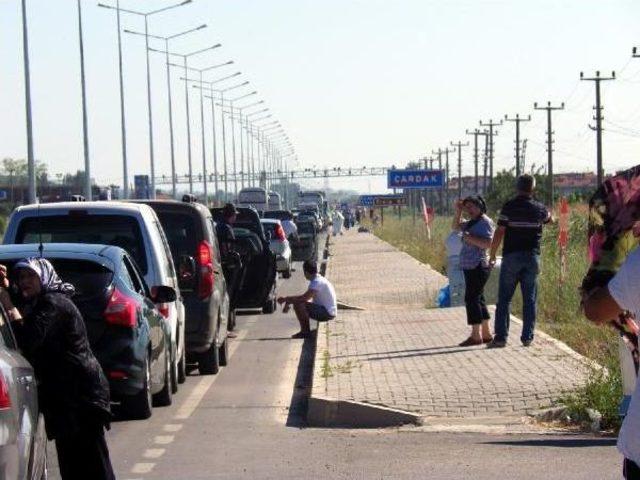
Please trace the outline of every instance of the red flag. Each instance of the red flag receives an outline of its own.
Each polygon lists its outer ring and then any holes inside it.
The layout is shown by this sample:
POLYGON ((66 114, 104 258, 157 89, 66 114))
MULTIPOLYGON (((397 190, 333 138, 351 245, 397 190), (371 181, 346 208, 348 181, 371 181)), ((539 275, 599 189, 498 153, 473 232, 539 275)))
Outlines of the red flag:
POLYGON ((422 209, 424 223, 428 225, 430 223, 429 214, 429 213, 424 197, 421 197, 422 209))

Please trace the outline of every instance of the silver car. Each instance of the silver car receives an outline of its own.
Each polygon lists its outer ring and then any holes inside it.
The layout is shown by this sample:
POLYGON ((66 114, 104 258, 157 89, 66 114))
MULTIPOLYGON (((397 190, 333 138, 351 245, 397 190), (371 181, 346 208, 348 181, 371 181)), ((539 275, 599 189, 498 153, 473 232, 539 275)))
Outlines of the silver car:
POLYGON ((291 261, 292 254, 289 242, 286 237, 285 232, 280 221, 276 219, 261 219, 262 226, 269 241, 270 250, 276 255, 276 265, 277 271, 282 273, 283 278, 291 278, 291 261))
POLYGON ((4 311, 0 307, 0 478, 4 480, 42 480, 47 478, 46 457, 46 448, 47 442, 43 416, 39 414, 36 383, 32 367, 19 352, 4 311))

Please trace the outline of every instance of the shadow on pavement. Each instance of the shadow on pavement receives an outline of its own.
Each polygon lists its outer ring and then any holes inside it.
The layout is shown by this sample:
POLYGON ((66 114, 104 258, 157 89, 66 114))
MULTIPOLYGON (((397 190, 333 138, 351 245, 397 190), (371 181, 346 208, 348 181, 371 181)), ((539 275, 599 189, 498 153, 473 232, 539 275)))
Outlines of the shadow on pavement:
MULTIPOLYGON (((426 351, 428 349, 424 349, 425 351, 419 351, 415 353, 411 353, 403 355, 388 355, 372 357, 364 360, 370 361, 400 359, 407 358, 425 356, 430 356, 446 354, 469 352, 471 348, 460 348, 442 347, 438 347, 438 351, 426 351)), ((457 345, 454 347, 458 347, 457 345)))
POLYGON ((312 390, 314 361, 317 337, 317 330, 315 330, 313 336, 304 340, 300 357, 289 409, 286 425, 289 427, 303 428, 307 426, 306 420, 308 405, 308 400, 312 390))
MULTIPOLYGON (((459 349, 459 345, 455 344, 456 345, 447 345, 431 347, 415 349, 398 350, 394 351, 379 352, 363 353, 343 355, 338 355, 332 356, 332 359, 345 358, 359 357, 370 356, 377 356, 399 354, 408 354, 413 353, 418 354, 423 352, 427 352, 435 350, 454 349, 459 349)), ((404 358, 400 356, 396 358, 404 358)))
POLYGON ((483 442, 483 444, 490 445, 512 446, 533 447, 545 447, 568 448, 599 447, 616 446, 616 438, 595 438, 591 439, 587 438, 564 438, 562 439, 534 439, 505 441, 483 442))

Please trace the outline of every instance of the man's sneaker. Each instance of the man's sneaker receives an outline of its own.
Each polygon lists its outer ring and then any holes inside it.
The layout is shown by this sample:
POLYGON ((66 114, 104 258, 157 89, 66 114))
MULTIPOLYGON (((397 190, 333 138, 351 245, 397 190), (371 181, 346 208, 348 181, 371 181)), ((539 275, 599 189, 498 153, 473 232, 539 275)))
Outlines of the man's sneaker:
POLYGON ((501 340, 494 338, 492 341, 487 344, 486 348, 492 349, 497 348, 505 348, 507 343, 506 340, 501 340))
POLYGON ((534 339, 530 339, 528 340, 524 340, 523 339, 522 344, 524 347, 528 347, 532 344, 533 340, 534 339))

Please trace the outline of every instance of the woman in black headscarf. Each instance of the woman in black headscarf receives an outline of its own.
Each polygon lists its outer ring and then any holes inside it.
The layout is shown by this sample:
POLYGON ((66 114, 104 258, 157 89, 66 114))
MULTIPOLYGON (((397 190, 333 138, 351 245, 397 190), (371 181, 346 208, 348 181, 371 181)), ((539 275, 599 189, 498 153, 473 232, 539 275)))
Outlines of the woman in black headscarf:
POLYGON ((38 383, 39 403, 45 418, 45 425, 49 439, 55 439, 61 475, 64 480, 70 479, 115 480, 103 429, 109 428, 111 416, 108 381, 90 348, 82 316, 70 298, 75 288, 61 280, 48 260, 34 257, 21 260, 13 268, 15 281, 10 294, 6 267, 0 266, 0 302, 8 313, 20 349, 33 366, 38 383))

